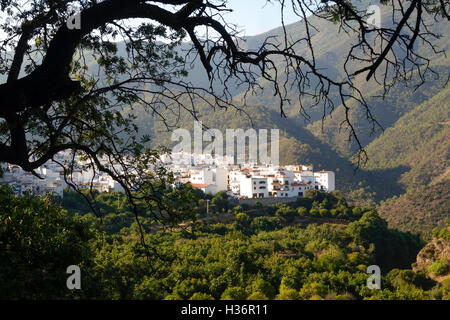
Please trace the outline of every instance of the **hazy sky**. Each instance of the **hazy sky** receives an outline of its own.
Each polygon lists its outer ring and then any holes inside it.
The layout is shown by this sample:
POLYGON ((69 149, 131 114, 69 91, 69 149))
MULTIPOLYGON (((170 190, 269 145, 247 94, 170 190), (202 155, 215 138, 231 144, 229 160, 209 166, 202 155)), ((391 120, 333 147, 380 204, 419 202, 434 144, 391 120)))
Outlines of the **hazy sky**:
MULTIPOLYGON (((227 14, 227 21, 236 24, 245 30, 244 35, 250 36, 259 34, 277 27, 281 26, 281 20, 280 5, 277 0, 273 1, 272 5, 264 0, 229 0, 229 7, 234 10, 234 12, 227 14)), ((300 19, 288 8, 285 9, 285 23, 288 24, 298 21, 300 19)), ((288 4, 291 1, 287 1, 288 4)))
MULTIPOLYGON (((226 13, 226 21, 238 25, 239 29, 243 29, 241 36, 250 36, 260 34, 275 28, 281 26, 281 18, 280 5, 278 0, 272 0, 273 3, 269 3, 265 0, 228 0, 228 7, 234 10, 232 13, 226 13)), ((287 24, 295 22, 300 19, 293 13, 291 8, 285 8, 285 23, 287 24)), ((0 21, 4 21, 5 15, 0 12, 0 21)), ((0 30, 0 40, 6 35, 0 30)))

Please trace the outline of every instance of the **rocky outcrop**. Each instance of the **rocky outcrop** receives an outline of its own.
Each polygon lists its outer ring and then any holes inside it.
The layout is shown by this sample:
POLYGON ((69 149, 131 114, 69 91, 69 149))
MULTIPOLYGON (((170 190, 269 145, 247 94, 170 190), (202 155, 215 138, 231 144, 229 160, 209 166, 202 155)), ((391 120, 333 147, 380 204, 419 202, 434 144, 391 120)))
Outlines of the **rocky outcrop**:
MULTIPOLYGON (((427 270, 431 265, 437 261, 442 259, 446 259, 448 264, 450 261, 450 242, 439 238, 435 238, 429 243, 418 253, 416 263, 413 264, 413 271, 427 270)), ((433 275, 432 273, 428 272, 429 277, 435 280, 440 282, 445 279, 450 277, 450 273, 448 271, 446 274, 438 275, 433 275)))

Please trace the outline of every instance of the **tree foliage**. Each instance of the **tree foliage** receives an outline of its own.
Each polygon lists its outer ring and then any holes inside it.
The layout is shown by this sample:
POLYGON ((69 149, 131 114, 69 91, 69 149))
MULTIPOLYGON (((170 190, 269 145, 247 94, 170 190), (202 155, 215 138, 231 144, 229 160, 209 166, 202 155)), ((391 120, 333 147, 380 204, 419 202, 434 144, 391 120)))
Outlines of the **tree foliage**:
POLYGON ((204 224, 191 233, 179 228, 170 232, 153 227, 145 236, 148 249, 143 246, 138 229, 131 224, 125 225, 120 221, 105 218, 108 223, 118 225, 105 228, 94 215, 69 213, 47 198, 16 197, 2 187, 0 197, 3 210, 0 216, 0 242, 2 258, 0 264, 0 291, 5 299, 27 298, 32 299, 90 298, 101 299, 189 299, 193 300, 216 299, 441 299, 448 294, 446 287, 438 285, 422 273, 415 273, 408 269, 419 249, 416 237, 387 229, 386 223, 377 216, 375 211, 367 211, 361 218, 346 225, 310 223, 306 226, 297 225, 285 226, 278 217, 256 216, 250 210, 235 219, 243 219, 246 223, 238 225, 234 223, 204 224), (82 291, 71 291, 66 288, 66 267, 73 264, 81 267, 82 291), (380 265, 383 275, 382 290, 368 290, 366 267, 372 264, 380 265), (262 221, 261 217, 280 220, 276 228, 254 228, 254 221, 262 221))

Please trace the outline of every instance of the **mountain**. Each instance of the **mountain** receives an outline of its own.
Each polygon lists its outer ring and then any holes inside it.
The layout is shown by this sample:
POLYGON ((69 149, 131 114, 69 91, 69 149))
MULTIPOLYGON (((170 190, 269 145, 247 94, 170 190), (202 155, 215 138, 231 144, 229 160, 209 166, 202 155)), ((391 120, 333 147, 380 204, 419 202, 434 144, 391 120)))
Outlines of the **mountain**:
MULTIPOLYGON (((348 49, 356 43, 356 34, 343 32, 335 23, 314 17, 310 17, 309 23, 311 23, 312 44, 314 48, 316 65, 320 67, 320 71, 335 81, 345 78, 344 66, 348 49)), ((330 86, 329 98, 334 104, 334 111, 328 107, 325 111, 322 105, 314 105, 314 99, 307 96, 302 98, 305 113, 300 114, 300 105, 298 101, 298 87, 292 86, 292 80, 288 80, 284 71, 282 60, 276 60, 277 67, 280 72, 278 77, 281 83, 287 79, 287 98, 291 101, 283 108, 287 115, 296 119, 299 126, 305 126, 312 122, 322 120, 323 116, 334 117, 340 106, 341 102, 336 88, 330 86)), ((274 88, 264 79, 259 79, 259 85, 265 89, 263 91, 257 90, 256 94, 247 97, 247 104, 252 105, 263 104, 280 112, 279 103, 274 95, 274 88)), ((269 36, 273 42, 284 43, 284 29, 280 27, 257 36, 247 38, 243 47, 254 48, 260 46, 269 36)), ((369 5, 378 4, 381 10, 381 26, 392 27, 392 15, 390 6, 381 5, 379 1, 363 0, 351 3, 360 10, 365 10, 369 5)), ((362 74, 355 77, 352 82, 367 96, 378 95, 382 85, 373 78, 369 81, 365 80, 366 75, 362 74)), ((443 52, 433 53, 427 44, 417 42, 416 48, 419 54, 426 57, 433 57, 432 64, 438 67, 443 66, 449 66, 449 60, 443 52)), ((430 26, 429 31, 443 35, 448 34, 449 22, 436 23, 432 15, 424 15, 424 23, 430 26)), ((287 25, 285 29, 289 38, 298 39, 307 36, 303 20, 299 22, 287 25)), ((449 38, 444 36, 430 41, 433 45, 443 51, 450 49, 449 38)), ((312 58, 307 46, 304 41, 294 46, 295 51, 308 58, 312 58)), ((309 82, 305 89, 310 92, 314 91, 318 82, 314 77, 310 77, 309 82)), ((441 70, 444 83, 449 70, 441 70)), ((236 96, 236 101, 242 101, 243 93, 236 96)), ((358 107, 353 103, 353 108, 358 113, 358 107)), ((362 122, 367 128, 367 121, 362 122)), ((377 74, 380 80, 382 74, 377 74)), ((385 70, 382 66, 379 70, 385 70)), ((428 77, 434 77, 431 73, 428 77)))
POLYGON ((378 212, 388 223, 389 227, 422 235, 423 238, 429 239, 434 228, 444 226, 446 222, 450 219, 449 209, 450 203, 450 180, 446 180, 430 186, 422 186, 413 190, 409 190, 405 193, 399 196, 395 196, 381 203, 378 207, 378 212))
MULTIPOLYGON (((415 86, 419 84, 421 80, 416 72, 408 84, 398 83, 392 87, 390 93, 383 99, 383 94, 384 88, 380 87, 367 95, 371 113, 377 121, 379 125, 371 126, 368 121, 366 112, 353 101, 349 101, 349 118, 353 124, 359 140, 363 146, 367 146, 378 137, 383 134, 383 130, 392 126, 404 115, 440 92, 445 85, 447 79, 442 76, 436 80, 434 74, 428 74, 427 81, 422 86, 415 90, 415 86)), ((358 149, 357 143, 353 140, 349 141, 349 133, 345 127, 341 127, 341 123, 345 120, 346 112, 344 106, 339 106, 331 115, 322 120, 317 121, 307 126, 308 130, 315 136, 325 143, 326 143, 344 157, 351 157, 358 149)), ((433 67, 441 75, 449 74, 450 69, 450 64, 433 67)))
POLYGON ((429 185, 436 181, 444 180, 449 178, 450 164, 450 88, 444 88, 437 94, 400 118, 392 127, 387 129, 384 134, 368 145, 366 149, 369 159, 364 168, 371 169, 391 169, 407 165, 410 169, 400 177, 400 182, 407 188, 414 188, 419 185, 429 185))
POLYGON ((388 170, 397 171, 398 182, 406 191, 404 195, 396 196, 380 204, 379 211, 380 215, 386 219, 391 227, 414 232, 419 232, 429 236, 434 227, 442 226, 450 216, 450 157, 450 88, 444 88, 437 94, 400 118, 392 127, 387 129, 381 136, 369 144, 366 148, 369 160, 364 168, 368 170, 388 170))

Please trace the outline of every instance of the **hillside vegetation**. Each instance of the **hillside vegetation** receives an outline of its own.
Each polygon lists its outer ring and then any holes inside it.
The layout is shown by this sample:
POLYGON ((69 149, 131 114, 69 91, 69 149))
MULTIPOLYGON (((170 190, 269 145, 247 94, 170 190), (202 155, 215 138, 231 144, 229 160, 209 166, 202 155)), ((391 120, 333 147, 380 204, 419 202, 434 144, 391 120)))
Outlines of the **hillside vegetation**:
MULTIPOLYGON (((424 113, 435 105, 441 108, 448 107, 443 96, 432 100, 433 97, 442 91, 447 79, 443 78, 438 79, 434 79, 434 75, 429 74, 428 81, 418 89, 414 90, 420 80, 414 74, 408 86, 400 83, 391 88, 390 93, 383 99, 384 88, 380 87, 376 90, 368 94, 368 102, 371 107, 372 116, 377 120, 378 124, 374 125, 373 127, 369 125, 366 112, 354 102, 350 102, 350 111, 349 116, 353 123, 359 139, 363 146, 367 146, 383 134, 383 130, 387 130, 395 124, 403 116, 422 104, 427 102, 429 103, 421 108, 424 113)), ((349 141, 349 133, 346 127, 341 125, 345 118, 345 110, 343 106, 339 106, 331 115, 308 126, 308 130, 315 136, 335 150, 341 155, 345 157, 351 157, 357 150, 357 143, 353 140, 349 141)), ((448 74, 450 68, 441 66, 435 68, 443 74, 448 74)), ((396 149, 389 149, 386 147, 383 151, 394 153, 399 156, 396 149)), ((373 153, 370 158, 374 157, 375 153, 373 153)), ((425 115, 423 119, 428 120, 425 115)))
POLYGON ((399 119, 394 126, 386 130, 384 134, 367 146, 369 160, 365 168, 369 170, 397 170, 399 175, 399 183, 406 189, 406 193, 382 203, 379 208, 380 214, 389 222, 390 226, 399 229, 422 233, 429 239, 433 227, 442 226, 450 216, 450 191, 450 89, 446 88, 399 119))
POLYGON ((450 150, 449 146, 450 122, 450 88, 445 88, 434 96, 403 116, 390 128, 386 129, 383 135, 367 146, 369 161, 364 167, 368 169, 378 169, 393 168, 401 166, 410 166, 411 170, 401 180, 405 186, 411 186, 415 184, 429 184, 435 178, 442 175, 450 165, 450 150))
POLYGON ((399 230, 412 232, 420 234, 426 239, 431 239, 432 230, 436 227, 443 227, 450 217, 449 211, 450 205, 450 182, 448 179, 431 186, 424 186, 409 190, 404 195, 396 196, 381 203, 378 208, 379 213, 388 223, 391 228, 395 228, 399 230))
POLYGON ((72 214, 52 203, 50 198, 18 197, 0 186, 0 204, 4 209, 0 214, 0 299, 94 298, 99 299, 189 299, 197 300, 216 299, 230 300, 293 299, 331 300, 354 299, 449 299, 449 282, 439 284, 426 276, 425 272, 413 272, 410 267, 423 244, 417 236, 387 228, 386 222, 378 216, 374 208, 351 207, 337 194, 331 195, 311 191, 301 202, 291 206, 281 205, 269 214, 262 208, 247 208, 237 207, 219 215, 230 215, 231 223, 198 224, 190 230, 152 231, 153 227, 144 212, 140 218, 148 232, 145 238, 147 250, 142 245, 137 223, 126 219, 127 206, 120 206, 110 194, 98 194, 95 204, 111 210, 101 221, 91 213, 78 214, 72 207, 79 202, 69 203, 73 196, 68 195, 67 200, 72 214), (68 291, 60 277, 65 276, 67 264, 76 263, 83 269, 83 290, 68 291), (382 290, 370 290, 367 286, 367 265, 378 264, 382 271, 382 290), (317 222, 334 212, 344 224, 317 222), (300 224, 286 225, 291 220, 308 220, 307 227, 300 224), (24 232, 28 233, 27 242, 22 241, 24 232), (41 261, 56 261, 52 265, 41 261))

